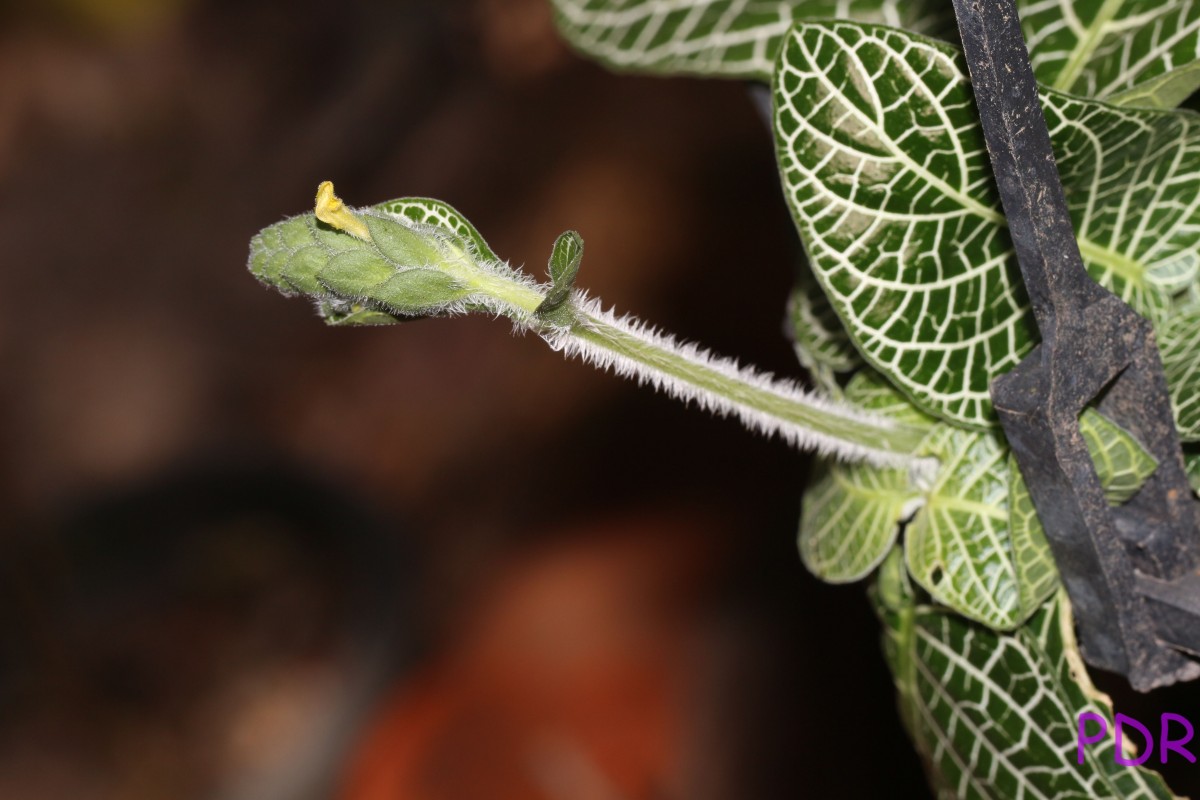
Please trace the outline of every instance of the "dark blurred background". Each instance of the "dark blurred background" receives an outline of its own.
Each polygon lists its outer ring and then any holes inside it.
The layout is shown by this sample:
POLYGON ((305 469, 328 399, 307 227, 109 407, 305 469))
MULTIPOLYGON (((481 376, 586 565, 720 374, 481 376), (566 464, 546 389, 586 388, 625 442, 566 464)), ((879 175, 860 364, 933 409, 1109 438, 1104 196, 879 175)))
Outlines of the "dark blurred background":
POLYGON ((382 329, 326 329, 306 303, 262 289, 244 269, 249 238, 262 226, 309 208, 317 182, 330 178, 351 205, 410 195, 438 196, 466 213, 502 256, 540 275, 556 234, 575 227, 588 242, 580 284, 611 305, 781 374, 800 376, 781 324, 797 246, 778 188, 770 139, 743 84, 614 76, 572 54, 556 37, 546 0, 356 0, 326 4, 215 0, 31 0, 0 5, 0 442, 0 799, 339 798, 346 800, 728 800, 926 796, 918 761, 901 732, 863 586, 826 587, 804 572, 793 547, 805 456, 552 353, 539 341, 486 318, 423 321, 382 329))

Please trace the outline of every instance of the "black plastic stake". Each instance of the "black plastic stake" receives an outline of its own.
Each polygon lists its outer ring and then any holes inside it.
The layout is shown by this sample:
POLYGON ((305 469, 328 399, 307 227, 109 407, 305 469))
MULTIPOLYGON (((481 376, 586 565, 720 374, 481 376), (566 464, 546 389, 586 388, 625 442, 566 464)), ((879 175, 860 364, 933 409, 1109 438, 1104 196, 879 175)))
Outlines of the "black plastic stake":
POLYGON ((1200 514, 1187 481, 1161 363, 1149 322, 1090 278, 1081 259, 1014 0, 953 0, 980 117, 1010 232, 1042 341, 1014 370, 992 382, 991 397, 1043 525, 1071 601, 1083 654, 1090 664, 1126 675, 1140 691, 1200 676, 1200 665, 1178 651, 1200 652, 1200 514), (1109 507, 1079 428, 1079 416, 1088 404, 1134 435, 1159 462, 1156 472, 1127 504, 1109 507))

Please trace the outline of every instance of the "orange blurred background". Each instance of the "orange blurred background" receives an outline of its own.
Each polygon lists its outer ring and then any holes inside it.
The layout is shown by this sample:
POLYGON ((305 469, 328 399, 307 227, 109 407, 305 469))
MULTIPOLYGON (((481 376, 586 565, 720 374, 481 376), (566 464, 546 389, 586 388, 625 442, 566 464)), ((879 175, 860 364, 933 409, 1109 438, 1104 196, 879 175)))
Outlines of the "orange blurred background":
POLYGON ((798 246, 779 193, 770 138, 743 84, 614 76, 576 57, 557 39, 545 0, 353 0, 334 4, 197 0, 34 0, 0 6, 0 364, 0 799, 337 798, 344 800, 722 800, 925 796, 918 762, 901 733, 863 587, 824 587, 801 569, 793 541, 807 459, 785 447, 573 362, 487 318, 422 321, 384 329, 325 329, 306 303, 262 289, 244 269, 249 239, 260 227, 309 207, 317 182, 330 178, 351 205, 408 195, 436 196, 464 211, 502 256, 540 275, 556 234, 574 227, 588 243, 579 284, 610 305, 778 373, 800 376, 781 325, 798 246))

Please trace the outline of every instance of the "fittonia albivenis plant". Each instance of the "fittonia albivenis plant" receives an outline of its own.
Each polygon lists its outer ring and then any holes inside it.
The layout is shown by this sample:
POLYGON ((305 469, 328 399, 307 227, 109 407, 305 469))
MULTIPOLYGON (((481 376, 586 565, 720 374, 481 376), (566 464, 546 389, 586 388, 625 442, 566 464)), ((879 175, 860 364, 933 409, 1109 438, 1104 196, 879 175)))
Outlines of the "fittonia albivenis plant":
MULTIPOLYGON (((804 493, 799 542, 803 564, 824 581, 849 582, 869 577, 904 721, 941 797, 1108 798, 1173 796, 1155 772, 1114 763, 1110 744, 1076 758, 1075 724, 1085 710, 1111 717, 1109 702, 1091 686, 1074 642, 1070 611, 1035 512, 989 405, 988 384, 1028 352, 1037 339, 1005 229, 961 56, 952 43, 950 4, 931 0, 553 0, 560 30, 578 50, 616 69, 743 79, 771 85, 773 127, 782 185, 807 256, 789 307, 796 349, 816 388, 772 378, 605 310, 575 286, 584 243, 571 231, 554 243, 545 284, 501 261, 467 220, 443 202, 414 197, 351 210, 322 183, 314 211, 270 226, 252 241, 250 268, 260 280, 286 293, 311 297, 329 325, 377 325, 409 317, 482 312, 506 318, 563 351, 817 452, 818 474, 804 493)), ((1172 109, 1200 85, 1200 3, 1159 0, 1021 0, 1022 16, 1082 254, 1092 275, 1155 323, 1182 439, 1200 441, 1200 116, 1172 109)), ((1128 500, 1157 465, 1134 438, 1091 410, 1080 421, 1110 504, 1128 500)), ((1200 450, 1187 454, 1189 473, 1200 480, 1200 450)))

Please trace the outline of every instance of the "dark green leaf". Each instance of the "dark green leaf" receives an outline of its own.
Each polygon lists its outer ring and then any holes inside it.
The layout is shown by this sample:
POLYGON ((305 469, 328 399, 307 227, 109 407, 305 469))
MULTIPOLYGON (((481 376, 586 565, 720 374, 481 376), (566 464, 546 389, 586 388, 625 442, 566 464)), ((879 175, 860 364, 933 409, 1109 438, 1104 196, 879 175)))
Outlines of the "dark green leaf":
POLYGON ((584 244, 578 233, 574 231, 568 231, 561 234, 555 242, 548 264, 548 271, 553 283, 545 299, 536 310, 537 315, 543 316, 553 313, 566 302, 577 278, 583 254, 584 244))

